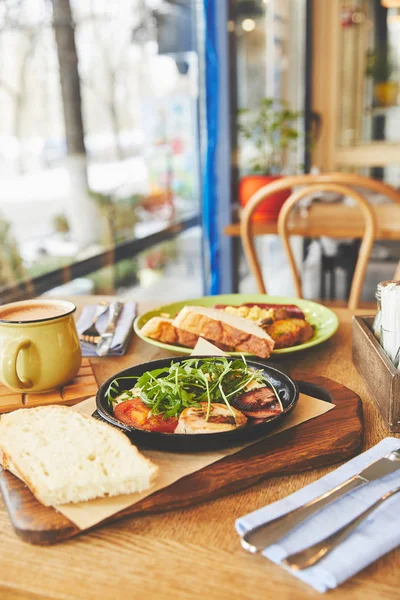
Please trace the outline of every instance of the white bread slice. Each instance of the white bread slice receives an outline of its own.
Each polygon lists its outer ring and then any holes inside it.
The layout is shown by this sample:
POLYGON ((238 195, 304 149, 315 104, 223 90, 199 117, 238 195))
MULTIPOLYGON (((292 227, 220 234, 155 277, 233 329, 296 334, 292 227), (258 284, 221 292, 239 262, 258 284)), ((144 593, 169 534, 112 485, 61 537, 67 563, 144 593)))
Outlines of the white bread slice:
POLYGON ((223 310, 212 308, 197 306, 185 306, 178 314, 173 321, 174 326, 185 330, 210 340, 260 357, 267 358, 270 354, 274 347, 274 342, 270 336, 260 327, 256 323, 244 318, 230 314, 223 310))
POLYGON ((2 416, 0 420, 0 445, 3 467, 8 469, 24 481, 38 500, 46 506, 84 501, 98 497, 118 495, 144 491, 150 487, 158 472, 158 467, 144 457, 122 432, 109 425, 64 406, 47 406, 28 409, 20 409, 2 416))

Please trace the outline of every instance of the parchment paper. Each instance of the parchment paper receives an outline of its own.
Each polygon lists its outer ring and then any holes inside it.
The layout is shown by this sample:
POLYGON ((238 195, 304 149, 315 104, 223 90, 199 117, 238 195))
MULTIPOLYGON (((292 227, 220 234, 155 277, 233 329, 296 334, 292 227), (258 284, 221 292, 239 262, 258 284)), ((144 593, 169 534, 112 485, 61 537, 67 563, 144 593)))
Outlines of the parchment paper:
MULTIPOLYGON (((159 466, 159 479, 151 489, 139 494, 102 498, 75 504, 61 505, 54 507, 82 530, 93 526, 108 517, 136 503, 153 493, 172 484, 181 478, 205 467, 227 456, 238 452, 247 446, 260 440, 258 439, 254 442, 217 451, 196 453, 170 453, 162 451, 142 450, 143 454, 159 466)), ((333 409, 334 405, 306 395, 301 393, 296 408, 287 417, 282 425, 265 437, 270 437, 306 421, 317 417, 333 409)), ((224 353, 208 342, 200 340, 192 354, 201 355, 224 355, 224 353)), ((77 410, 90 415, 96 410, 95 398, 90 398, 74 406, 70 410, 77 410)))

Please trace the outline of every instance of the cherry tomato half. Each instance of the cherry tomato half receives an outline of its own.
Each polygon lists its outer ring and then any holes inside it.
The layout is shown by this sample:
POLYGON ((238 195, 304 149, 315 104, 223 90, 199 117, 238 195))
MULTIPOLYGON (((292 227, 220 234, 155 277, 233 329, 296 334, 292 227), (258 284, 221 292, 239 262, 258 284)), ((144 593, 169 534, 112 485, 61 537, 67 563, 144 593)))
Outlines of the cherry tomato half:
POLYGON ((175 417, 169 417, 164 419, 162 415, 151 415, 148 407, 142 402, 139 397, 119 403, 115 408, 114 413, 115 418, 128 425, 136 428, 148 431, 167 433, 173 433, 178 423, 178 419, 175 417))

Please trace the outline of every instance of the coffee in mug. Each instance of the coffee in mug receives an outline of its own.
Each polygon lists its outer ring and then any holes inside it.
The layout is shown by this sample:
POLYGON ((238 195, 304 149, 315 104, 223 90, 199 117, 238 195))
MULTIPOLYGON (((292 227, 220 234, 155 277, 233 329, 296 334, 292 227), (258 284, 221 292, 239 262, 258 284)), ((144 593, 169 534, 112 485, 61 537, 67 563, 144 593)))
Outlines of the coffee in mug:
POLYGON ((81 364, 81 349, 73 315, 76 309, 74 304, 67 301, 52 299, 36 299, 7 304, 0 307, 0 381, 14 391, 39 392, 63 386, 75 377, 81 364))
POLYGON ((60 306, 53 305, 51 306, 37 302, 39 303, 33 303, 25 307, 14 306, 12 305, 8 308, 4 310, 0 306, 0 320, 11 322, 28 322, 47 319, 62 316, 64 313, 60 306))

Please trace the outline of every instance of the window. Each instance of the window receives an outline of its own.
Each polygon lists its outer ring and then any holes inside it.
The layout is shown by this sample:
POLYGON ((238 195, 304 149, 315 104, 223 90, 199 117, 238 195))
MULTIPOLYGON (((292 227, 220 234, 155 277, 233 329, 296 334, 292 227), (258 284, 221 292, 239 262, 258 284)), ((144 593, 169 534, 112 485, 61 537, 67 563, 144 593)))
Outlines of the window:
MULTIPOLYGON (((160 243, 155 233, 169 230, 171 238, 184 228, 195 226, 199 208, 199 173, 197 108, 198 98, 198 64, 192 1, 165 0, 72 0, 68 2, 40 0, 4 0, 0 6, 0 169, 2 180, 0 195, 0 233, 3 248, 0 260, 0 287, 7 288, 25 279, 42 277, 39 286, 14 290, 14 295, 31 293, 59 283, 68 272, 57 269, 81 263, 70 274, 81 272, 82 291, 87 291, 89 269, 100 268, 105 254, 107 261, 143 250, 148 238, 160 243), (122 254, 111 250, 125 244, 122 254), (180 230, 173 229, 175 223, 184 223, 180 230)), ((141 281, 140 270, 153 268, 134 258, 131 285, 141 281)), ((199 236, 194 236, 192 250, 196 249, 196 277, 201 280, 199 236)))

